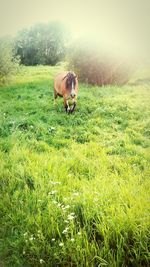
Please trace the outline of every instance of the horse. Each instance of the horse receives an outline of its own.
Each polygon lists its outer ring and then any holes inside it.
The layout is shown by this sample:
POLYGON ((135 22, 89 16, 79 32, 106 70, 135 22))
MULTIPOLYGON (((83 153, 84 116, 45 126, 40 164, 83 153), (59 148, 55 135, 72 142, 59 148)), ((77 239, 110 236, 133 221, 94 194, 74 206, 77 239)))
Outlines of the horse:
POLYGON ((64 106, 67 113, 72 113, 75 109, 77 103, 78 85, 78 81, 77 77, 75 73, 71 71, 64 71, 64 72, 57 74, 54 80, 54 101, 55 103, 58 96, 63 97, 64 102, 64 106), (72 104, 70 108, 68 100, 70 99, 72 100, 72 104))

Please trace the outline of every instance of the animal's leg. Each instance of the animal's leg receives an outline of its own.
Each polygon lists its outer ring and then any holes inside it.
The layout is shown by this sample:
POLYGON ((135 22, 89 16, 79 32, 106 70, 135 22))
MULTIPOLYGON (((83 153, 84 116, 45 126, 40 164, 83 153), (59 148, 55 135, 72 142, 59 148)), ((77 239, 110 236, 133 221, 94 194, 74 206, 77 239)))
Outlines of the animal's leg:
POLYGON ((77 102, 75 98, 73 101, 73 104, 70 111, 71 113, 75 110, 76 104, 77 102))
POLYGON ((64 105, 66 112, 70 113, 68 112, 70 112, 70 108, 68 102, 66 98, 64 98, 64 105))
POLYGON ((56 100, 58 96, 57 92, 54 87, 54 105, 56 105, 56 100))

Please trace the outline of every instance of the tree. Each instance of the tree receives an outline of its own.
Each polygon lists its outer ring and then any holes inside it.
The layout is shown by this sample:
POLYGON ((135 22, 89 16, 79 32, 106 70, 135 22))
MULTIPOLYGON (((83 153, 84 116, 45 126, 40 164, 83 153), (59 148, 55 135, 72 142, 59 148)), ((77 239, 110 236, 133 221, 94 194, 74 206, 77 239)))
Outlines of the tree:
POLYGON ((54 65, 58 62, 63 58, 65 54, 66 44, 69 37, 69 33, 67 30, 61 23, 57 22, 50 22, 52 23, 44 24, 38 24, 34 26, 29 29, 26 29, 20 32, 15 40, 16 54, 20 56, 21 60, 21 63, 25 65, 35 65, 39 64, 46 65, 54 65))

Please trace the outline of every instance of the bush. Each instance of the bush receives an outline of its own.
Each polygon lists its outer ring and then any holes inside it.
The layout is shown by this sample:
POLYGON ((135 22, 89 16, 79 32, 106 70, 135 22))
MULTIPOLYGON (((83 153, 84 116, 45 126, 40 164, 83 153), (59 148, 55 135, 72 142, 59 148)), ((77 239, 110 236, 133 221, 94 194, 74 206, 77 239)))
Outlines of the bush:
POLYGON ((4 37, 0 39, 0 83, 4 82, 4 81, 18 70, 19 64, 19 58, 14 56, 13 46, 12 41, 8 38, 4 38, 4 37))
POLYGON ((88 43, 79 42, 74 44, 73 44, 71 48, 70 49, 68 58, 69 64, 69 69, 71 69, 75 71, 78 75, 81 81, 97 85, 116 84, 121 85, 125 83, 129 80, 131 73, 131 68, 126 64, 124 60, 118 59, 118 58, 100 51, 99 47, 95 46, 97 45, 92 45, 88 43))

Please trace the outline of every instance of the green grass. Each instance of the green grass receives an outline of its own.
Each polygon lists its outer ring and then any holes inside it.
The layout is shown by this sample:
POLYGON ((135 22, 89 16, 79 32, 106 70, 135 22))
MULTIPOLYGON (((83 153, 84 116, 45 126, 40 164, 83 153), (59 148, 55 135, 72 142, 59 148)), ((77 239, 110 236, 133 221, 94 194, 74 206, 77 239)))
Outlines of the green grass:
POLYGON ((26 67, 6 86, 1 87, 0 92, 1 121, 0 126, 0 158, 1 162, 0 175, 0 265, 12 267, 46 266, 55 267, 59 266, 94 267, 98 266, 125 267, 150 266, 149 241, 150 220, 149 216, 150 206, 150 150, 150 90, 148 86, 140 85, 127 85, 122 87, 110 86, 100 88, 80 84, 77 111, 73 114, 67 115, 64 111, 62 99, 59 99, 56 108, 53 104, 53 76, 59 71, 61 67, 26 67))

